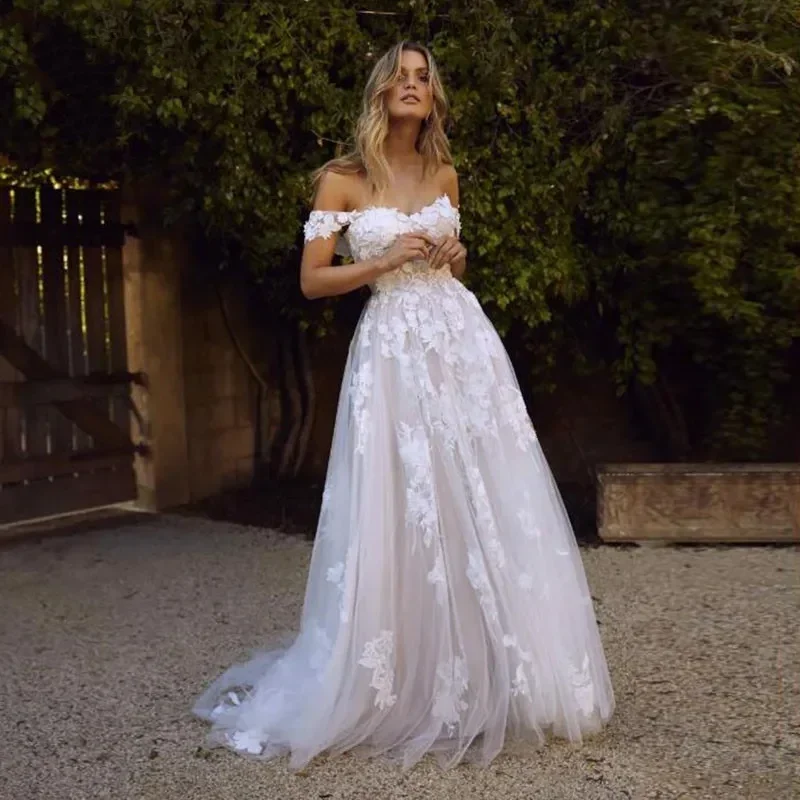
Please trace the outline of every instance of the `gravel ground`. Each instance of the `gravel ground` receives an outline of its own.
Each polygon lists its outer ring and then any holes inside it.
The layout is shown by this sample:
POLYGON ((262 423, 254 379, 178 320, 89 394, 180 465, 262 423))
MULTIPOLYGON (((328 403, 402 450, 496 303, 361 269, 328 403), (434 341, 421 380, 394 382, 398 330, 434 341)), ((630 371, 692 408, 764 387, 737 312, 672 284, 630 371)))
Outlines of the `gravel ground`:
POLYGON ((317 759, 301 773, 289 773, 285 762, 253 763, 227 751, 204 749, 205 725, 189 714, 190 703, 206 682, 261 641, 295 627, 301 608, 310 544, 264 530, 199 519, 163 515, 65 537, 21 541, 0 547, 0 799, 8 800, 87 800, 97 798, 135 798, 139 800, 258 800, 489 798, 552 800, 626 798, 800 798, 800 662, 800 550, 796 548, 591 548, 583 551, 617 695, 618 711, 608 730, 581 746, 558 743, 521 755, 501 755, 487 770, 465 765, 445 773, 429 758, 406 774, 379 760, 365 761, 353 755, 317 759))

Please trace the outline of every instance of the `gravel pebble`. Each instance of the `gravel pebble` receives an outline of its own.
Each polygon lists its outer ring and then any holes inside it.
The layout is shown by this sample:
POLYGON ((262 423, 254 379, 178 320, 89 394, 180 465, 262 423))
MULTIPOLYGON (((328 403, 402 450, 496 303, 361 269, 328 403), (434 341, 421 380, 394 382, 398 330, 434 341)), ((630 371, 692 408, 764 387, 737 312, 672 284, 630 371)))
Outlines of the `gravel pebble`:
POLYGON ((148 800, 305 800, 479 798, 555 800, 724 799, 780 800, 800 797, 800 549, 793 547, 586 548, 582 551, 616 691, 618 712, 605 732, 579 746, 556 742, 536 751, 502 754, 486 770, 466 764, 445 773, 429 758, 406 774, 388 763, 350 755, 318 758, 300 773, 291 773, 284 762, 258 763, 203 746, 207 726, 189 714, 191 703, 208 680, 253 649, 293 629, 299 620, 311 547, 308 542, 271 531, 207 520, 165 515, 66 537, 22 541, 0 548, 0 743, 0 797, 4 800, 94 800, 101 798, 148 800))

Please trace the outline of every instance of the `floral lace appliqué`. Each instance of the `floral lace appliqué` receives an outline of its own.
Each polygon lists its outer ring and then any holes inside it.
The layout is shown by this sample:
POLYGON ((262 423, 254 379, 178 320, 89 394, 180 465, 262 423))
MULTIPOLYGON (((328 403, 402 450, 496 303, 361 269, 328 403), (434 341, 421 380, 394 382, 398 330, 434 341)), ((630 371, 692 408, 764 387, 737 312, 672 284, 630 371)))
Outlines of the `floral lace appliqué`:
POLYGON ((574 665, 570 665, 570 676, 574 695, 583 713, 588 716, 592 714, 595 709, 594 687, 591 679, 590 662, 588 654, 585 654, 579 668, 574 665))
POLYGON ((469 472, 477 522, 487 539, 486 548, 492 565, 498 570, 502 570, 506 564, 505 552, 498 537, 497 527, 483 478, 478 468, 472 467, 469 472))
POLYGON ((314 623, 312 630, 313 651, 309 659, 309 665, 317 675, 317 679, 321 681, 324 675, 323 670, 329 660, 333 645, 330 637, 325 630, 319 623, 314 623))
POLYGON ((335 212, 319 210, 315 210, 310 213, 309 217, 304 226, 304 237, 307 242, 317 238, 329 239, 331 235, 340 231, 342 227, 348 224, 351 216, 346 212, 335 212))
POLYGON ((265 748, 258 734, 254 731, 236 731, 226 736, 230 746, 236 750, 253 755, 260 755, 265 748))
POLYGON ((365 644, 359 664, 373 670, 370 686, 376 689, 376 694, 374 704, 381 709, 393 706, 396 701, 396 695, 392 694, 394 679, 393 657, 394 651, 394 633, 389 630, 382 630, 378 636, 365 644))
MULTIPOLYGON (((399 450, 406 474, 406 524, 413 529, 421 531, 423 542, 426 547, 430 546, 438 530, 438 520, 431 460, 427 438, 421 426, 413 427, 401 422, 398 430, 399 450)), ((417 542, 412 542, 412 553, 415 549, 417 542)))
POLYGON ((468 556, 468 566, 465 574, 473 588, 477 591, 481 607, 490 619, 497 621, 499 617, 497 608, 485 563, 479 552, 472 550, 468 556))
POLYGON ((346 566, 343 561, 339 561, 333 566, 327 569, 326 576, 326 580, 336 586, 340 596, 340 620, 347 623, 349 616, 345 601, 344 593, 345 591, 345 580, 346 566))
POLYGON ((372 367, 370 361, 365 361, 354 373, 350 389, 353 407, 353 413, 356 430, 356 443, 355 448, 357 453, 363 453, 368 439, 370 426, 370 411, 367 402, 371 394, 373 383, 372 367))
POLYGON ((436 587, 436 592, 437 602, 441 607, 445 604, 447 597, 447 579, 445 569, 443 554, 439 547, 433 567, 428 573, 427 578, 428 582, 436 587))
POLYGON ((541 540, 542 532, 531 509, 532 503, 532 499, 529 492, 525 492, 523 498, 524 502, 524 506, 517 511, 517 517, 523 529, 523 533, 527 538, 535 540, 541 540))
POLYGON ((514 696, 521 695, 526 697, 530 697, 530 689, 528 680, 525 672, 523 663, 519 663, 516 670, 514 678, 512 682, 512 695, 514 696))
POLYGON ((503 643, 505 647, 511 649, 515 652, 518 659, 518 663, 512 680, 511 691, 512 696, 516 696, 521 695, 525 697, 531 696, 528 678, 525 669, 525 665, 531 663, 533 659, 532 654, 522 648, 518 641, 516 636, 506 634, 503 638, 503 643))
MULTIPOLYGON (((337 212, 318 210, 313 210, 304 225, 304 238, 306 242, 319 238, 328 239, 350 223, 352 214, 348 212, 337 212)), ((344 236, 339 238, 335 250, 337 254, 346 257, 351 257, 351 251, 344 236)))
POLYGON ((462 698, 468 687, 468 680, 465 660, 461 657, 455 657, 452 661, 439 664, 437 671, 438 686, 434 696, 433 716, 441 720, 446 727, 449 735, 453 735, 462 713, 468 709, 468 703, 462 698))
POLYGON ((514 432, 518 446, 522 450, 528 450, 538 440, 526 408, 523 397, 517 387, 512 385, 500 386, 500 403, 502 411, 502 419, 514 432))
POLYGON ((340 591, 343 590, 345 565, 343 561, 340 561, 332 567, 328 568, 326 575, 326 579, 327 581, 335 584, 340 591))
POLYGON ((341 623, 348 623, 350 619, 350 610, 352 605, 356 582, 353 576, 354 565, 357 558, 357 540, 354 539, 349 545, 345 561, 340 561, 327 569, 326 580, 336 586, 339 594, 339 615, 341 623), (348 572, 350 576, 348 581, 348 572))

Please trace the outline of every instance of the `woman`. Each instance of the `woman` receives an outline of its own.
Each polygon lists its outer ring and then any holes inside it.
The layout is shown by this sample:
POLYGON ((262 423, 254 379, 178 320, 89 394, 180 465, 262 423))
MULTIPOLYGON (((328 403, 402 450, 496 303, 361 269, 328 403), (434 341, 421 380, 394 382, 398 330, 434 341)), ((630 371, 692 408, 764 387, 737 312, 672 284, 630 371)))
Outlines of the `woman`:
POLYGON ((570 523, 531 424, 505 349, 474 297, 459 281, 467 262, 460 236, 458 183, 443 126, 447 105, 434 61, 425 47, 402 42, 378 61, 367 85, 353 153, 321 169, 314 208, 306 224, 300 283, 306 297, 335 296, 368 285, 373 289, 352 342, 345 372, 299 634, 289 646, 266 651, 222 674, 197 702, 194 712, 213 723, 211 741, 262 759, 290 752, 290 767, 301 767, 321 751, 384 754, 409 767, 430 750, 446 768, 465 758, 487 764, 501 751, 506 735, 540 744, 548 733, 575 741, 600 729, 613 713, 613 694, 582 565, 570 523), (331 266, 335 251, 351 255, 353 263, 331 266))

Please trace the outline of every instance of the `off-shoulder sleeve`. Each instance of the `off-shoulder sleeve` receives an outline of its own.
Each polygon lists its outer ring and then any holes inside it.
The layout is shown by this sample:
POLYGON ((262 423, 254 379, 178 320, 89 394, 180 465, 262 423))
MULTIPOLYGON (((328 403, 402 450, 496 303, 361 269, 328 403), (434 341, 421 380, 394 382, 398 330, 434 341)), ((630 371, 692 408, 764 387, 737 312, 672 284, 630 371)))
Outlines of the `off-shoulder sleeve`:
MULTIPOLYGON (((339 211, 340 212, 317 210, 312 210, 304 226, 304 238, 306 242, 319 238, 326 239, 330 238, 333 234, 338 233, 350 223, 350 213, 339 211)), ((352 255, 345 239, 342 235, 337 241, 335 252, 341 256, 348 257, 352 255)))
POLYGON ((455 234, 456 238, 460 238, 461 234, 461 218, 460 211, 458 207, 453 207, 453 218, 455 230, 455 234))

